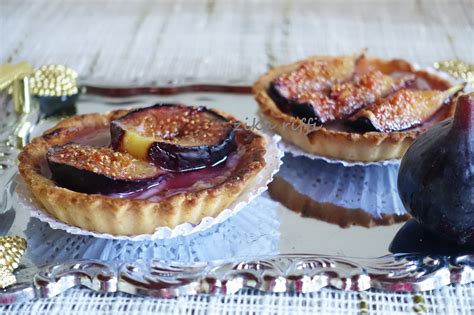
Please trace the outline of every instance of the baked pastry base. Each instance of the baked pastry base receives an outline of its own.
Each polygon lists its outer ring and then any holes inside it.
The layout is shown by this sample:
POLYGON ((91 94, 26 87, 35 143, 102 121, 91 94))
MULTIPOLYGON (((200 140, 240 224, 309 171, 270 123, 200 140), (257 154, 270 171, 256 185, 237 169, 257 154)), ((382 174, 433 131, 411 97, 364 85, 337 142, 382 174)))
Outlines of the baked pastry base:
MULTIPOLYGON (((110 126, 110 121, 124 115, 128 111, 118 110, 103 115, 99 114, 78 115, 64 120, 41 136, 36 138, 26 146, 19 156, 19 169, 20 173, 31 192, 47 213, 61 221, 87 230, 116 235, 133 235, 153 233, 156 228, 160 226, 175 227, 180 224, 187 222, 197 224, 205 217, 214 217, 230 205, 235 198, 247 187, 252 184, 257 174, 265 165, 265 139, 261 136, 246 130, 237 131, 245 149, 236 168, 231 173, 224 182, 210 188, 192 192, 182 192, 163 199, 157 202, 135 199, 120 199, 98 194, 86 194, 73 191, 58 186, 50 179, 44 175, 46 163, 45 156, 49 147, 56 144, 63 144, 110 126)), ((230 119, 235 119, 228 115, 224 116, 230 119)))
MULTIPOLYGON (((405 131, 388 133, 374 132, 357 133, 343 131, 323 126, 318 128, 306 124, 299 119, 285 113, 281 111, 267 92, 269 86, 272 80, 282 74, 295 69, 303 62, 314 59, 330 57, 326 56, 315 56, 305 60, 273 69, 261 77, 253 86, 253 92, 258 103, 261 117, 268 121, 274 131, 282 136, 283 140, 293 144, 309 153, 333 159, 358 162, 372 162, 396 159, 400 159, 419 134, 426 130, 434 122, 424 126, 405 131)), ((403 60, 386 60, 374 58, 365 58, 363 67, 378 69, 385 73, 391 73, 397 71, 414 73, 419 77, 424 79, 435 89, 445 90, 450 87, 449 82, 433 74, 423 71, 416 70, 412 65, 403 60)), ((454 115, 455 103, 450 101, 443 110, 436 115, 435 123, 454 115)))
POLYGON ((391 214, 384 214, 379 218, 374 218, 373 216, 361 209, 352 209, 346 208, 330 203, 321 203, 297 191, 292 184, 277 175, 269 186, 269 194, 275 200, 281 203, 291 210, 301 214, 304 217, 310 217, 333 224, 336 224, 343 228, 347 228, 355 225, 369 228, 371 227, 389 225, 404 222, 412 217, 408 214, 399 215, 391 214))

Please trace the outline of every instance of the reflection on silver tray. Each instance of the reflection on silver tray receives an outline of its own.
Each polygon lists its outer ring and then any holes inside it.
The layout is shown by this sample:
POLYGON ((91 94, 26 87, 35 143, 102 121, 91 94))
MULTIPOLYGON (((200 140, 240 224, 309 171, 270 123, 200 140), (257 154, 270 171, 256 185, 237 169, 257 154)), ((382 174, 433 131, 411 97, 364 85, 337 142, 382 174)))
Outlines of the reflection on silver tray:
POLYGON ((98 238, 91 236, 69 234, 65 231, 52 229, 46 224, 35 218, 30 219, 25 234, 28 240, 28 258, 37 266, 77 259, 91 259, 113 261, 133 261, 139 259, 148 259, 157 258, 169 261, 191 262, 230 259, 234 257, 251 257, 261 254, 270 255, 278 252, 279 223, 277 219, 274 202, 265 198, 258 198, 251 203, 251 207, 246 207, 234 216, 218 225, 212 227, 208 230, 184 236, 152 241, 133 241, 98 238), (241 244, 251 244, 245 247, 241 244), (258 208, 258 212, 253 210, 258 208))
MULTIPOLYGON (((16 273, 18 283, 0 292, 0 304, 12 303, 33 298, 54 296, 73 286, 82 285, 101 292, 113 292, 117 291, 161 297, 200 293, 229 294, 246 287, 268 292, 312 292, 328 285, 343 290, 365 290, 373 288, 395 291, 412 291, 429 290, 452 283, 466 283, 474 281, 474 255, 453 256, 389 254, 388 246, 401 224, 368 228, 357 226, 343 229, 338 226, 310 218, 305 218, 268 199, 268 195, 255 199, 254 205, 219 225, 201 233, 167 240, 136 243, 124 241, 102 240, 84 236, 75 236, 50 228, 19 207, 15 199, 15 182, 16 170, 14 166, 1 171, 0 181, 4 189, 0 198, 0 235, 19 235, 28 239, 28 251, 16 273), (305 255, 299 253, 319 253, 305 255)), ((77 108, 78 113, 105 112, 119 106, 146 106, 161 101, 206 105, 224 110, 247 122, 256 117, 252 95, 216 93, 189 93, 164 96, 153 95, 114 99, 107 97, 88 95, 81 96, 77 108)), ((42 120, 33 131, 36 135, 52 125, 52 121, 42 120)), ((3 155, 3 161, 7 160, 8 165, 14 165, 15 154, 3 155)), ((1 146, 1 152, 12 152, 11 147, 1 146)))

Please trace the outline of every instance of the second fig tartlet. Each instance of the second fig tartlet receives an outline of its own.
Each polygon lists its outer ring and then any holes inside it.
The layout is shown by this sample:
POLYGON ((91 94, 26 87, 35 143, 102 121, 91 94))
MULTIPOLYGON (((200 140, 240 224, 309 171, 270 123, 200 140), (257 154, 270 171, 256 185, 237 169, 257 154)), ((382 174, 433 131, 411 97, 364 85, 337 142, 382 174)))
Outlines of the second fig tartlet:
POLYGON ((362 52, 351 56, 334 57, 326 56, 314 56, 298 62, 273 69, 264 75, 254 84, 253 89, 263 119, 268 122, 273 130, 282 136, 283 140, 300 148, 308 153, 331 159, 355 162, 375 162, 387 160, 400 159, 416 138, 431 126, 452 116, 454 111, 453 98, 465 85, 451 86, 449 82, 432 73, 415 69, 411 64, 403 60, 389 60, 365 57, 362 52))

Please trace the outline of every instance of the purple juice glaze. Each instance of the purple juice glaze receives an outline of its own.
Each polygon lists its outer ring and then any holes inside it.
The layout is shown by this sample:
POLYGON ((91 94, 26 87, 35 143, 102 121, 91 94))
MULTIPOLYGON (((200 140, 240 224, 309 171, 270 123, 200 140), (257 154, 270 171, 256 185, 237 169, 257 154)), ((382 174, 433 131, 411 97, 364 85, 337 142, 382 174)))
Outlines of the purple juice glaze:
POLYGON ((138 199, 147 200, 154 202, 157 202, 164 198, 183 192, 190 192, 198 190, 194 188, 195 184, 209 185, 214 186, 223 182, 237 166, 243 150, 239 152, 232 153, 229 157, 213 167, 191 171, 183 172, 169 172, 170 176, 165 178, 158 182, 138 191, 132 192, 111 194, 107 195, 114 198, 138 199), (222 180, 212 180, 217 177, 223 177, 222 180))
MULTIPOLYGON (((216 177, 228 177, 238 164, 240 158, 245 152, 244 148, 240 147, 227 157, 218 162, 213 167, 183 172, 169 172, 170 177, 161 177, 149 186, 132 192, 107 194, 107 196, 114 198, 141 199, 146 199, 153 202, 157 202, 163 198, 183 192, 188 192, 198 190, 194 188, 195 184, 206 184, 213 186, 220 184, 226 179, 224 178, 220 181, 212 180, 216 177), (172 187, 179 183, 183 183, 183 180, 190 176, 200 177, 183 187, 172 187)), ((109 146, 111 140, 109 128, 102 128, 90 133, 80 135, 71 141, 78 144, 100 146, 109 146)), ((46 178, 51 178, 51 171, 45 158, 40 164, 41 172, 46 178)))

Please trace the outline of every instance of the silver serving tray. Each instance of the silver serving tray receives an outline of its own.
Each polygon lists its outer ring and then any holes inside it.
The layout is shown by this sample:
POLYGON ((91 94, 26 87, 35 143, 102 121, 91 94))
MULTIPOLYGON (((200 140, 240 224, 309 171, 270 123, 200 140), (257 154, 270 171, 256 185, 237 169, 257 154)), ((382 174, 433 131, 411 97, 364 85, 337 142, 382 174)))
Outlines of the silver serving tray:
MULTIPOLYGON (((0 235, 20 235, 28 240, 28 249, 20 267, 16 272, 18 283, 0 291, 0 304, 11 304, 31 299, 52 297, 72 287, 81 285, 100 292, 122 292, 166 298, 189 294, 232 294, 243 288, 251 288, 266 292, 312 292, 328 286, 343 290, 361 291, 373 288, 391 291, 424 291, 451 284, 462 284, 474 281, 474 255, 451 256, 412 254, 389 254, 388 246, 403 223, 369 228, 357 226, 346 228, 302 216, 273 201, 265 194, 257 200, 257 208, 245 209, 221 224, 196 234, 151 242, 135 242, 99 239, 88 236, 71 235, 61 230, 53 230, 46 224, 30 216, 18 203, 15 191, 17 172, 15 161, 17 152, 4 141, 0 145, 0 162, 3 166, 0 176, 0 186, 3 190, 0 197, 0 235)), ((104 112, 119 108, 151 105, 158 102, 174 102, 203 105, 224 110, 249 123, 256 119, 256 105, 248 87, 237 87, 232 94, 217 86, 206 86, 211 92, 202 92, 202 88, 126 89, 118 90, 90 88, 90 92, 98 93, 111 92, 122 97, 99 96, 88 93, 81 95, 77 104, 77 113, 104 112)), ((26 118, 33 126, 31 136, 37 135, 54 124, 54 119, 38 120, 37 111, 26 118)), ((4 120, 0 125, 15 129, 4 120)), ((2 106, 12 105, 4 100, 2 106)))

